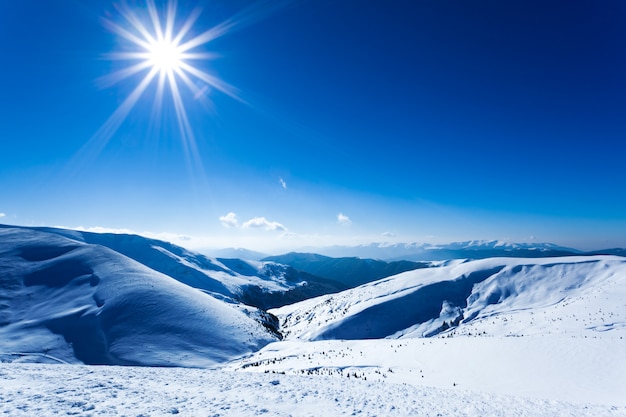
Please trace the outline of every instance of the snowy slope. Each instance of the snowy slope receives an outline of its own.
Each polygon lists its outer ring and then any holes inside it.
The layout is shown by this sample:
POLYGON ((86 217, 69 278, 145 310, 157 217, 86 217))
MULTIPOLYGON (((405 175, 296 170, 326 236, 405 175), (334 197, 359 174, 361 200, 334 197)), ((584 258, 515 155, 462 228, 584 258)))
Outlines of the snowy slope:
MULTIPOLYGON (((83 243, 102 245, 192 287, 262 308, 274 307, 342 289, 340 285, 299 271, 291 267, 273 262, 262 262, 237 259, 211 258, 187 250, 171 243, 135 235, 106 233, 95 233, 47 227, 45 228, 23 228, 59 235, 83 243)), ((0 225, 0 229, 12 226, 0 225)))
POLYGON ((621 257, 596 256, 536 259, 495 258, 407 272, 336 294, 320 297, 270 311, 280 318, 283 332, 287 337, 308 340, 343 339, 366 339, 390 337, 419 337, 435 335, 443 331, 462 333, 482 332, 504 336, 545 333, 590 334, 607 331, 622 335, 626 330, 626 259, 621 257))
POLYGON ((278 338, 265 327, 271 327, 265 314, 255 309, 238 304, 224 302, 147 267, 110 249, 38 230, 5 227, 0 230, 0 353, 4 360, 52 360, 76 363, 208 366, 252 352, 278 338))

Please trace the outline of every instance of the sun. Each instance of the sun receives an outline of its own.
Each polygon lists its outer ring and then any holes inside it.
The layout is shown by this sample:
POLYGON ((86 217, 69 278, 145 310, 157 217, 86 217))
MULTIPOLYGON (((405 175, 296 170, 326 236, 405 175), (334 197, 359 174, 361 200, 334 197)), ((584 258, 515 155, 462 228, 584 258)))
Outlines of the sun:
POLYGON ((154 102, 151 120, 160 119, 163 115, 163 102, 171 99, 178 126, 180 140, 189 159, 199 160, 194 134, 188 116, 182 89, 190 90, 193 101, 208 101, 207 92, 219 91, 241 101, 233 87, 205 70, 202 65, 212 59, 217 58, 215 54, 200 48, 228 32, 236 24, 229 20, 193 36, 191 34, 202 10, 195 9, 183 20, 177 20, 177 6, 175 0, 169 0, 161 11, 157 7, 154 0, 145 0, 145 7, 132 8, 125 2, 116 3, 117 16, 103 20, 103 25, 122 40, 123 50, 105 54, 106 59, 127 63, 118 70, 101 78, 100 82, 103 86, 110 87, 122 82, 137 80, 137 83, 127 97, 86 145, 98 153, 112 137, 144 94, 150 88, 154 88, 154 102))
POLYGON ((180 72, 184 57, 184 54, 180 51, 179 46, 171 40, 163 39, 164 40, 159 40, 151 44, 146 57, 153 68, 158 68, 160 72, 165 73, 171 71, 180 72))

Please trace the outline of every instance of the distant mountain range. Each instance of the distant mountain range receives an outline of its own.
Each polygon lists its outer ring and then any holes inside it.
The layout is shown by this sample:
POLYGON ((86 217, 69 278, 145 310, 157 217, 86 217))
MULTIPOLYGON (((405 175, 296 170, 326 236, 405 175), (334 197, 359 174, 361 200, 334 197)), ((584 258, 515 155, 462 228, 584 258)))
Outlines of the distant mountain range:
POLYGON ((391 261, 405 260, 410 261, 436 261, 454 259, 482 259, 492 257, 541 257, 564 256, 580 254, 581 252, 575 249, 563 247, 549 243, 511 243, 500 241, 472 240, 474 241, 456 242, 445 244, 413 243, 372 243, 350 247, 346 246, 335 246, 318 249, 318 253, 333 257, 353 256, 391 261))
POLYGON ((269 254, 242 248, 224 248, 220 249, 216 249, 206 250, 201 251, 212 257, 218 258, 222 258, 241 259, 258 261, 269 256, 269 254))
POLYGON ((289 265, 298 270, 329 279, 342 284, 343 289, 352 288, 376 280, 411 270, 431 267, 430 263, 406 261, 385 262, 380 260, 358 258, 354 257, 334 258, 317 254, 292 252, 284 255, 272 256, 262 259, 266 261, 271 261, 283 264, 289 265))
MULTIPOLYGON (((614 248, 591 251, 582 251, 549 243, 514 243, 496 240, 474 240, 462 242, 456 242, 444 244, 414 243, 384 243, 378 242, 354 246, 308 247, 298 249, 295 253, 316 255, 320 255, 333 258, 358 258, 382 260, 387 262, 404 261, 420 262, 437 261, 456 259, 483 259, 491 257, 510 257, 537 258, 561 256, 592 255, 609 255, 626 256, 626 249, 620 248, 614 248)), ((225 257, 234 257, 253 260, 274 259, 288 259, 293 252, 288 254, 268 256, 262 253, 238 248, 228 248, 207 252, 214 256, 221 253, 225 257)))

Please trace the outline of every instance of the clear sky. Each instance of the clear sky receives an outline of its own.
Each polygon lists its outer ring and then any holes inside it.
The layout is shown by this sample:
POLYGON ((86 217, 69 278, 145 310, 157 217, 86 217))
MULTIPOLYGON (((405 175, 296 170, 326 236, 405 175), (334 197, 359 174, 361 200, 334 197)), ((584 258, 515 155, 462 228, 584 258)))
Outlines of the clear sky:
MULTIPOLYGON (((195 247, 244 247, 260 250, 316 245, 425 241, 435 243, 473 239, 551 242, 583 249, 626 247, 626 5, 623 1, 477 0, 342 0, 280 1, 214 0, 178 1, 172 33, 184 32, 179 45, 198 39, 179 59, 196 71, 173 76, 179 93, 174 94, 166 75, 159 94, 159 80, 170 64, 156 63, 152 52, 134 40, 143 38, 137 21, 156 37, 146 1, 19 0, 0 3, 0 222, 10 224, 123 229, 169 239, 195 247), (130 108, 128 99, 153 69, 155 75, 130 108), (134 74, 123 70, 153 59, 134 74)), ((156 0, 154 7, 164 32, 168 3, 156 0)))

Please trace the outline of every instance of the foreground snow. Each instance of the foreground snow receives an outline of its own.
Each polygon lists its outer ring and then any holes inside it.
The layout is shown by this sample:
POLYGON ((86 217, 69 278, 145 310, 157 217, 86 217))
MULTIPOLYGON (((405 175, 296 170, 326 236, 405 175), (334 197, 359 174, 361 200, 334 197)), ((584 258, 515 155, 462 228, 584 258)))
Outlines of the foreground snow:
POLYGON ((417 387, 457 388, 483 394, 488 393, 530 397, 541 399, 612 405, 626 407, 626 359, 624 355, 625 340, 618 338, 584 338, 552 336, 506 337, 476 337, 458 336, 416 339, 340 340, 310 342, 298 340, 273 343, 248 358, 233 362, 229 368, 243 372, 271 372, 295 375, 323 375, 343 379, 348 378, 368 381, 382 381, 408 384, 417 387))
POLYGON ((473 393, 460 388, 442 389, 381 382, 319 376, 312 377, 268 374, 246 374, 224 371, 175 368, 71 366, 67 365, 19 364, 0 364, 0 414, 13 416, 98 415, 166 416, 171 415, 196 416, 317 416, 321 415, 402 416, 551 416, 559 415, 576 416, 626 416, 626 409, 622 407, 577 404, 550 400, 532 399, 502 395, 473 393))

